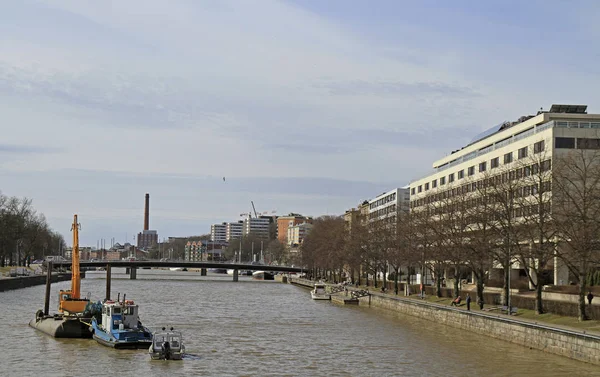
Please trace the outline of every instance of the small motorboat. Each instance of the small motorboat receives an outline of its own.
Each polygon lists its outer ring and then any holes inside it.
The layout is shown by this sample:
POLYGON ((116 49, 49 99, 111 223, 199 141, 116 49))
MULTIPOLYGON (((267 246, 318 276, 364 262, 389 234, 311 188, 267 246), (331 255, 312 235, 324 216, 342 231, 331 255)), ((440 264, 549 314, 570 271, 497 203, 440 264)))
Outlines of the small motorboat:
POLYGON ((331 295, 327 293, 326 288, 326 284, 322 283, 315 283, 314 285, 314 289, 310 292, 313 300, 329 300, 331 299, 331 295))
POLYGON ((172 326, 168 332, 163 326, 162 330, 153 333, 153 341, 149 348, 149 353, 152 360, 181 360, 185 352, 185 348, 182 341, 182 334, 178 331, 174 331, 172 326))
POLYGON ((131 300, 126 300, 124 294, 123 301, 118 301, 107 300, 102 305, 102 311, 99 321, 95 316, 92 320, 91 327, 93 338, 99 343, 106 346, 118 349, 146 348, 152 344, 152 332, 141 324, 138 314, 138 306, 131 300))

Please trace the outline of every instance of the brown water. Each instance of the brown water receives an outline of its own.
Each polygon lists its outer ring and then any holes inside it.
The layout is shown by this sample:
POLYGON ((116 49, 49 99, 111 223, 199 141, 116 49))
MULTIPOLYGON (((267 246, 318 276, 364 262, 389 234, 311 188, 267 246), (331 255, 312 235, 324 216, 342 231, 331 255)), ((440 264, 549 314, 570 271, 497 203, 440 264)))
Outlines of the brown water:
MULTIPOLYGON (((115 350, 102 346, 91 340, 54 339, 29 327, 28 322, 43 305, 44 285, 0 293, 0 376, 251 376, 260 375, 285 376, 600 376, 599 367, 450 328, 428 321, 367 307, 339 306, 323 301, 312 301, 307 290, 290 285, 241 277, 239 282, 233 283, 230 276, 211 274, 201 278, 198 273, 149 270, 138 270, 138 280, 127 280, 124 274, 114 273, 112 284, 114 299, 118 291, 139 303, 142 322, 152 329, 170 325, 183 332, 187 351, 194 356, 180 362, 151 361, 146 350, 115 350)), ((82 282, 82 292, 90 292, 93 298, 102 298, 105 290, 104 273, 90 273, 82 282)), ((70 282, 53 284, 51 310, 57 307, 57 292, 70 286, 70 282)))

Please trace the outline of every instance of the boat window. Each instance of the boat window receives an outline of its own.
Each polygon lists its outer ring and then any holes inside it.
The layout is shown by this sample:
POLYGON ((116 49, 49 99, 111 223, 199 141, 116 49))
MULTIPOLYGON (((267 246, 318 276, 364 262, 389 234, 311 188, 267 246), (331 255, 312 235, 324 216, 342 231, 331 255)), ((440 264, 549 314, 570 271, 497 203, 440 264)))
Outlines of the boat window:
POLYGON ((113 313, 116 314, 120 314, 121 312, 121 308, 119 307, 114 307, 113 309, 113 313))

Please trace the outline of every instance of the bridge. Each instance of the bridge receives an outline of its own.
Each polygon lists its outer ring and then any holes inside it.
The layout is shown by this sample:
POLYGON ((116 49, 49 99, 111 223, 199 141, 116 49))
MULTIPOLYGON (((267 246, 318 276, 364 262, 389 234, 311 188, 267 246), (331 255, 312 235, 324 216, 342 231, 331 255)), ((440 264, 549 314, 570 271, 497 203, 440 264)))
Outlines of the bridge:
MULTIPOLYGON (((302 273, 304 269, 297 267, 266 265, 235 263, 209 262, 168 261, 146 260, 111 261, 106 260, 102 261, 84 261, 80 262, 80 268, 101 267, 106 268, 108 278, 112 267, 120 267, 129 269, 130 279, 136 279, 136 270, 139 268, 161 267, 166 268, 201 268, 201 276, 206 276, 207 269, 215 268, 226 269, 234 269, 233 281, 238 281, 238 274, 239 270, 246 270, 297 273, 302 273)), ((58 267, 71 268, 71 261, 52 261, 52 267, 58 267)))
MULTIPOLYGON (((130 279, 135 280, 137 275, 137 268, 163 267, 168 268, 176 267, 183 268, 201 268, 201 276, 207 276, 207 269, 215 268, 226 269, 234 269, 233 281, 238 282, 239 270, 269 271, 276 272, 301 273, 304 269, 296 267, 251 264, 233 263, 209 262, 166 261, 146 260, 140 261, 136 260, 122 261, 90 261, 80 262, 80 268, 93 267, 101 267, 106 268, 106 299, 110 299, 111 287, 111 267, 120 267, 128 269, 130 279)), ((48 261, 43 263, 50 270, 56 267, 60 267, 67 268, 71 267, 71 261, 48 261)), ((47 286, 47 297, 49 294, 49 286, 47 286)))

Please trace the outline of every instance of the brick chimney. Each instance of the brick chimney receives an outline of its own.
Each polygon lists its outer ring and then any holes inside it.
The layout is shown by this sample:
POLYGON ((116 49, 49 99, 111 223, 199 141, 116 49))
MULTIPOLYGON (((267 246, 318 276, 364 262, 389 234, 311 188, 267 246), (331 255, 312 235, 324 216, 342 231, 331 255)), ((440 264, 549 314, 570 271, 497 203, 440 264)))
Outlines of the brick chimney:
POLYGON ((147 192, 145 195, 145 202, 144 221, 144 230, 149 230, 149 195, 147 192))

